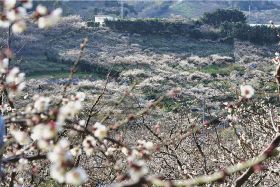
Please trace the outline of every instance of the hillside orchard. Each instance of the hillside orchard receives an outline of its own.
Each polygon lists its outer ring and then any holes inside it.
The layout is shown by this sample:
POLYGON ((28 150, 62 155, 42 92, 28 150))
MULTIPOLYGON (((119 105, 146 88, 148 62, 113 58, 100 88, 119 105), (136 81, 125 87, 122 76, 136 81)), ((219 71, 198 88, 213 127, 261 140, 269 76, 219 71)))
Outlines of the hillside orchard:
MULTIPOLYGON (((121 60, 124 67, 135 67, 119 73, 118 79, 113 79, 109 70, 104 79, 93 82, 86 80, 73 84, 79 65, 86 55, 90 40, 86 36, 76 51, 69 52, 75 58, 66 81, 58 86, 51 84, 41 84, 39 80, 26 80, 25 73, 18 68, 11 65, 16 55, 9 44, 11 34, 20 35, 28 32, 29 24, 36 24, 39 29, 48 29, 57 25, 61 19, 62 9, 49 10, 42 5, 38 5, 31 14, 32 1, 3 0, 1 8, 0 26, 8 31, 8 45, 2 49, 0 57, 1 97, 0 145, 1 151, 1 186, 96 186, 100 185, 117 186, 192 186, 212 184, 216 186, 243 186, 274 186, 279 184, 280 165, 279 160, 280 126, 279 100, 280 96, 280 57, 278 52, 274 58, 264 64, 256 64, 276 70, 274 75, 255 70, 250 60, 259 61, 260 56, 249 56, 245 59, 239 59, 242 63, 250 66, 250 71, 232 63, 232 58, 215 55, 204 57, 192 56, 173 64, 169 63, 174 57, 164 54, 143 57, 140 53, 136 56, 117 57, 111 60, 117 65, 121 60), (233 78, 239 71, 248 77, 245 82, 233 78), (223 98, 214 104, 207 101, 216 97, 223 98), (202 107, 193 108, 192 104, 202 102, 202 107), (153 69, 152 65, 147 63, 151 58, 155 66, 161 66, 153 69), (117 85, 116 80, 123 81, 124 85, 117 85), (211 107, 218 111, 213 117, 211 107), (216 62, 222 62, 225 66, 217 66, 216 62), (187 74, 180 69, 191 69, 187 74), (214 62, 209 66, 205 66, 209 61, 214 62), (145 100, 139 92, 146 94, 145 100), (202 86, 209 83, 209 87, 202 86)), ((239 53, 249 51, 251 47, 245 46, 239 53)))

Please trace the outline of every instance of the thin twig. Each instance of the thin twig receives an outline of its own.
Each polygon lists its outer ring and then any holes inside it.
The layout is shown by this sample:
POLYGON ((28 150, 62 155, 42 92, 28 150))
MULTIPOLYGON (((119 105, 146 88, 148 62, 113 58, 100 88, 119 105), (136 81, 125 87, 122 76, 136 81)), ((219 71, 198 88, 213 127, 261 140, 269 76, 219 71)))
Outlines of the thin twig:
MULTIPOLYGON (((279 146, 280 142, 280 134, 278 133, 268 146, 265 149, 262 153, 255 157, 244 162, 240 163, 237 164, 224 169, 224 170, 208 175, 201 176, 186 180, 165 181, 160 179, 156 177, 148 177, 143 180, 135 182, 129 181, 124 182, 122 183, 112 185, 114 186, 120 187, 129 186, 143 186, 143 184, 149 184, 151 183, 157 186, 195 186, 204 184, 211 183, 224 179, 225 177, 248 168, 252 168, 256 165, 260 164, 268 158, 272 157, 272 152, 279 146)), ((249 173, 243 175, 236 180, 235 185, 236 186, 240 186, 245 183, 252 173, 250 175, 249 173)))
POLYGON ((74 63, 70 71, 67 83, 65 85, 62 92, 62 98, 64 98, 66 94, 67 89, 70 85, 72 81, 74 75, 76 71, 76 69, 81 60, 81 59, 83 56, 85 48, 88 42, 88 38, 85 38, 83 42, 80 46, 80 51, 79 55, 77 59, 74 63))

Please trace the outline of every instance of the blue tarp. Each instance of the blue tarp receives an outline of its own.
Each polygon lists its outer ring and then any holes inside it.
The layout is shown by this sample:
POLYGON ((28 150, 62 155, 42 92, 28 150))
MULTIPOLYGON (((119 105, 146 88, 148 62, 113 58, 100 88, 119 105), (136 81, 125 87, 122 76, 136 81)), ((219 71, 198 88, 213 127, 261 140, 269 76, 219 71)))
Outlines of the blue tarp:
MULTIPOLYGON (((1 149, 3 148, 4 144, 4 136, 6 133, 4 120, 1 114, 0 117, 0 151, 2 151, 1 149)), ((1 160, 2 156, 0 152, 0 175, 2 171, 1 164, 2 166, 2 164, 1 160)))

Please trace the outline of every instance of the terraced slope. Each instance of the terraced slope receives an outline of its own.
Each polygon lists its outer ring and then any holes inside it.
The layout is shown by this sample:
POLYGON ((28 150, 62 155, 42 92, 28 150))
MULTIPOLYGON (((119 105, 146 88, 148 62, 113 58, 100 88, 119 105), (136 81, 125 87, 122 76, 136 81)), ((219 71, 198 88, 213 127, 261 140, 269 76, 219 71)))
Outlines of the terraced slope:
POLYGON ((274 67, 270 60, 274 54, 274 46, 269 47, 255 46, 251 44, 237 41, 233 44, 228 44, 204 40, 200 41, 177 35, 165 36, 129 34, 113 32, 105 28, 97 30, 89 27, 77 16, 66 17, 57 28, 48 31, 36 30, 27 32, 23 35, 12 37, 12 46, 17 55, 12 63, 19 65, 26 72, 30 79, 30 91, 38 89, 38 84, 45 85, 46 92, 60 89, 53 89, 63 85, 69 69, 79 52, 79 44, 85 36, 89 38, 89 43, 79 68, 78 78, 73 83, 75 89, 84 90, 95 93, 103 87, 107 73, 111 72, 111 80, 108 93, 107 102, 115 100, 114 94, 119 95, 123 91, 129 88, 134 82, 138 83, 134 92, 141 100, 142 104, 154 99, 174 88, 180 88, 182 92, 179 100, 166 100, 164 107, 166 111, 175 111, 183 106, 193 111, 200 111, 202 99, 206 101, 209 112, 213 115, 218 111, 223 101, 230 101, 237 97, 234 91, 239 89, 239 85, 245 82, 253 84, 255 88, 264 87, 269 92, 274 92, 277 87, 274 83, 263 85, 267 81, 273 79, 272 71, 274 67), (263 75, 263 79, 259 79, 260 75, 263 75))

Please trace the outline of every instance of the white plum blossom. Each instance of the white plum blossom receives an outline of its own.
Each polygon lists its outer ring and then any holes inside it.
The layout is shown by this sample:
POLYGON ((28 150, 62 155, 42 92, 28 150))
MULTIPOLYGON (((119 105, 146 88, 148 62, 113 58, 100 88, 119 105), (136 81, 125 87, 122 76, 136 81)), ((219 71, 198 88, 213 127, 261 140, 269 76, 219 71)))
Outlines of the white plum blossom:
POLYGON ((66 173, 66 183, 69 184, 76 186, 78 186, 82 184, 87 181, 88 178, 86 173, 85 170, 79 167, 77 168, 75 168, 66 173))
POLYGON ((71 155, 75 157, 81 155, 82 152, 80 147, 78 146, 75 147, 70 150, 70 153, 73 154, 71 155))
POLYGON ((51 142, 47 140, 43 139, 39 139, 38 141, 37 139, 37 145, 39 149, 45 151, 49 151, 51 148, 51 142))
POLYGON ((143 149, 152 150, 154 148, 154 144, 152 142, 148 142, 144 140, 138 140, 138 142, 139 146, 145 148, 143 149))
POLYGON ((58 182, 60 183, 64 183, 65 181, 65 173, 66 173, 64 169, 65 168, 63 168, 58 165, 52 165, 50 169, 50 176, 58 182))
POLYGON ((31 9, 33 6, 33 0, 26 0, 22 2, 24 8, 29 9, 31 9))
POLYGON ((6 78, 6 84, 10 89, 9 97, 13 97, 16 92, 19 92, 23 90, 25 86, 25 81, 24 83, 25 78, 25 74, 24 73, 20 73, 19 68, 15 67, 8 73, 8 74, 6 78))
POLYGON ((76 95, 76 99, 80 101, 84 101, 86 96, 84 92, 77 92, 76 95))
POLYGON ((14 8, 16 4, 16 0, 4 0, 4 8, 7 10, 13 9, 14 8))
POLYGON ((113 155, 113 154, 117 149, 118 148, 110 147, 109 147, 105 153, 107 156, 112 155, 113 155))
POLYGON ((151 142, 146 142, 146 144, 144 145, 146 149, 151 150, 154 148, 154 144, 151 142))
POLYGON ((43 16, 47 14, 48 13, 48 9, 44 6, 42 5, 38 5, 36 9, 36 12, 41 15, 43 16))
POLYGON ((16 12, 15 10, 11 10, 7 12, 6 15, 7 19, 12 22, 17 20, 21 18, 20 17, 16 12))
POLYGON ((78 100, 74 101, 70 101, 62 106, 59 110, 59 112, 57 120, 57 124, 59 128, 59 130, 64 125, 65 121, 65 120, 74 118, 76 114, 78 114, 82 108, 82 103, 78 100))
POLYGON ((25 88, 25 84, 24 79, 25 79, 25 75, 24 73, 20 73, 18 68, 16 67, 9 72, 6 78, 5 84, 9 89, 9 97, 12 98, 19 92, 20 92, 25 88))
POLYGON ((254 94, 254 92, 255 92, 253 87, 250 85, 241 85, 240 88, 241 92, 241 96, 247 99, 251 98, 254 94))
POLYGON ((126 147, 122 147, 121 152, 126 156, 128 156, 129 152, 129 151, 126 147))
POLYGON ((24 131, 16 130, 11 130, 11 133, 12 135, 15 139, 20 145, 26 145, 30 143, 30 139, 28 133, 24 131))
POLYGON ((68 140, 64 139, 62 139, 56 144, 52 151, 47 154, 48 158, 52 163, 56 163, 56 164, 68 161, 72 159, 72 155, 71 154, 68 150, 69 150, 69 144, 68 140))
POLYGON ((47 110, 49 106, 50 102, 50 98, 49 97, 39 96, 41 97, 35 96, 34 99, 35 99, 34 106, 35 112, 43 112, 47 110))
POLYGON ((6 14, 7 19, 12 22, 22 20, 23 22, 23 20, 27 15, 26 9, 22 7, 18 7, 18 8, 8 11, 6 14))
POLYGON ((83 141, 82 146, 83 144, 83 149, 85 152, 87 156, 89 156, 93 153, 94 149, 95 146, 96 148, 97 143, 95 139, 93 139, 95 138, 91 136, 87 136, 83 141))
POLYGON ((15 67, 8 73, 6 80, 6 83, 9 83, 7 84, 12 83, 17 84, 21 83, 24 79, 25 75, 24 73, 20 73, 20 72, 19 68, 15 67))
POLYGON ((130 163, 130 168, 129 172, 130 176, 133 181, 138 181, 141 177, 145 176, 148 172, 148 168, 146 166, 145 162, 141 160, 139 161, 135 161, 130 163))
POLYGON ((38 27, 41 28, 47 28, 51 27, 55 25, 59 22, 60 18, 61 18, 62 10, 61 8, 58 8, 56 9, 48 15, 43 16, 38 19, 38 27))
POLYGON ((70 145, 68 140, 64 139, 62 139, 54 146, 53 150, 49 153, 48 154, 48 158, 51 162, 52 164, 50 173, 52 178, 56 180, 57 182, 62 183, 67 182, 65 183, 77 186, 80 185, 85 182, 86 182, 87 178, 87 175, 83 168, 77 167, 79 168, 72 168, 69 172, 67 168, 67 163, 72 161, 72 154, 73 156, 81 154, 81 150, 80 147, 73 148, 73 149, 69 151, 69 147, 70 145))
POLYGON ((8 58, 4 58, 0 63, 0 74, 7 72, 9 64, 9 59, 8 58))
POLYGON ((80 126, 85 126, 86 125, 86 121, 84 120, 80 120, 79 123, 80 126))
POLYGON ((56 128, 50 124, 39 124, 35 126, 32 130, 31 138, 34 140, 41 140, 41 139, 45 140, 52 139, 54 136, 55 138, 56 132, 56 128))
POLYGON ((26 23, 23 21, 18 21, 16 22, 12 25, 12 29, 13 33, 21 33, 25 31, 26 29, 26 23))
POLYGON ((128 153, 127 161, 128 159, 129 162, 134 161, 141 157, 142 155, 138 150, 134 149, 132 150, 128 153))
POLYGON ((26 167, 28 164, 28 160, 24 158, 20 158, 22 159, 19 159, 18 164, 19 162, 18 168, 21 172, 23 170, 27 168, 26 167))
POLYGON ((94 129, 94 136, 100 139, 100 140, 104 139, 107 135, 108 130, 107 127, 98 122, 96 122, 93 127, 94 129))

